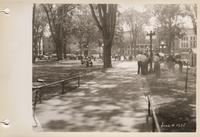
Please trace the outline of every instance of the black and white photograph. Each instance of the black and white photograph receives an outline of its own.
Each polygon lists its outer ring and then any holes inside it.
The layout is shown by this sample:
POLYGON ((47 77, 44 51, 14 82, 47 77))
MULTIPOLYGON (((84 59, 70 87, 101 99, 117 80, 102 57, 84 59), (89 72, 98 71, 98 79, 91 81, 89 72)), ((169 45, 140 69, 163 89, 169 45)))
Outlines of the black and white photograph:
POLYGON ((145 132, 196 132, 196 99, 197 43, 197 4, 137 4, 133 3, 94 3, 83 4, 59 3, 32 3, 32 61, 32 103, 32 116, 33 122, 32 127, 34 132, 145 132))

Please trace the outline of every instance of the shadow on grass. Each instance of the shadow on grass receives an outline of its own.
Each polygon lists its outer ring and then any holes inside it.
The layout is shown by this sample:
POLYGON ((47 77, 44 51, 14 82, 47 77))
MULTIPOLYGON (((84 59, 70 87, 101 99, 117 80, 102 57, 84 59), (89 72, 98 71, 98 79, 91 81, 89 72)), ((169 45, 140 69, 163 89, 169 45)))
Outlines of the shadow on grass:
POLYGON ((154 101, 157 108, 157 114, 160 126, 161 126, 161 130, 164 132, 195 132, 196 130, 196 88, 195 86, 196 82, 196 78, 192 76, 189 76, 188 87, 187 93, 185 93, 185 75, 183 72, 182 74, 178 73, 170 74, 166 72, 158 79, 152 75, 147 77, 148 84, 151 90, 152 97, 154 98, 154 101))
POLYGON ((196 111, 195 108, 193 108, 187 105, 191 102, 188 102, 188 100, 182 101, 178 100, 167 104, 164 104, 160 107, 159 107, 157 111, 158 115, 159 122, 161 126, 162 131, 165 132, 195 132, 196 130, 196 114, 195 116, 196 111))

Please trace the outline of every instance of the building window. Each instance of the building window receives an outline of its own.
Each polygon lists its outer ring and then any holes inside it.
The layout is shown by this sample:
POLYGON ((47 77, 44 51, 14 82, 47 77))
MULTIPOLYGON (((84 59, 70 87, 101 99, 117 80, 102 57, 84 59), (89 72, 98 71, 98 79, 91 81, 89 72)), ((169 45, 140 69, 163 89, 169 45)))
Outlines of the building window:
POLYGON ((192 48, 194 46, 193 43, 194 45, 193 41, 190 41, 190 47, 192 48))
POLYGON ((180 47, 185 48, 185 44, 186 43, 182 42, 182 46, 180 47))
POLYGON ((188 48, 188 43, 185 43, 185 48, 188 48))
POLYGON ((194 48, 196 48, 196 41, 194 41, 193 49, 194 48))

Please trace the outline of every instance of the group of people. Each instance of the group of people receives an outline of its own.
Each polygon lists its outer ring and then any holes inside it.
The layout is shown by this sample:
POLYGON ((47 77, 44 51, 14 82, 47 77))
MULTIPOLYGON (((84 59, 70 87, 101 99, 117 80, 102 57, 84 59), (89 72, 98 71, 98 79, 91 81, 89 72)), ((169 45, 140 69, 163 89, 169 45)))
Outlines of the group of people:
POLYGON ((170 72, 174 72, 175 70, 175 66, 177 63, 179 67, 179 71, 181 74, 183 67, 183 65, 187 63, 185 62, 183 62, 179 56, 173 56, 171 55, 167 57, 166 60, 167 65, 168 69, 170 72))
POLYGON ((154 71, 156 75, 156 76, 160 76, 160 58, 159 54, 155 54, 152 59, 148 54, 144 53, 140 53, 136 56, 136 60, 138 61, 138 74, 140 74, 144 75, 148 74, 150 70, 149 69, 150 64, 152 61, 154 65, 153 69, 154 67, 154 71))
POLYGON ((179 65, 179 71, 181 74, 183 66, 184 63, 178 58, 172 55, 166 56, 160 56, 159 53, 154 54, 152 58, 147 54, 143 53, 139 53, 136 57, 136 59, 138 62, 138 74, 140 74, 144 75, 148 74, 149 71, 150 73, 150 63, 152 63, 153 69, 152 71, 156 74, 157 77, 159 77, 161 73, 160 65, 161 61, 164 61, 169 72, 174 72, 175 70, 175 66, 176 64, 179 65))
POLYGON ((119 55, 115 54, 114 56, 115 62, 116 60, 121 61, 122 60, 127 61, 128 59, 128 57, 124 55, 119 55))

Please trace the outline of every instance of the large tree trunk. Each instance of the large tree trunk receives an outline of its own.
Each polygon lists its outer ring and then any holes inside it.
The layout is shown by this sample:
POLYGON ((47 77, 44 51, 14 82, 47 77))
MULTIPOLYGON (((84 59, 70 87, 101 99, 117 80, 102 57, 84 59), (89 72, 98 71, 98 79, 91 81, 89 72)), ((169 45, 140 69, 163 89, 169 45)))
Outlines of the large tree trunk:
POLYGON ((39 37, 41 38, 37 38, 39 39, 38 43, 39 53, 43 55, 45 55, 43 53, 43 49, 41 47, 41 41, 42 37, 39 37))
POLYGON ((62 60, 62 45, 61 47, 62 44, 59 38, 58 37, 56 41, 56 45, 57 51, 56 49, 57 53, 57 60, 62 60))
POLYGON ((60 26, 57 26, 56 29, 56 34, 54 40, 55 40, 54 44, 55 43, 57 58, 57 60, 62 60, 62 42, 60 38, 60 26))
POLYGON ((66 45, 65 44, 67 43, 63 44, 63 56, 65 60, 66 58, 66 45))
POLYGON ((169 41, 168 51, 169 55, 174 55, 174 45, 175 47, 174 39, 174 35, 173 37, 171 33, 170 35, 169 38, 169 39, 168 43, 169 41), (173 54, 172 52, 173 50, 173 54))
POLYGON ((116 21, 117 5, 113 4, 98 4, 97 6, 99 18, 96 16, 95 11, 92 5, 93 4, 90 4, 91 12, 94 19, 96 23, 96 24, 101 32, 103 37, 104 47, 104 51, 103 55, 104 59, 104 68, 108 68, 112 67, 111 56, 111 52, 113 37, 114 37, 116 21))
POLYGON ((56 25, 54 21, 50 16, 51 15, 51 11, 52 10, 48 9, 44 4, 43 7, 46 13, 50 29, 52 37, 54 41, 55 46, 56 48, 57 60, 61 60, 63 59, 62 56, 62 43, 60 38, 61 34, 60 35, 61 31, 62 28, 60 26, 62 25, 56 26, 56 25))
POLYGON ((111 56, 112 41, 108 40, 110 39, 104 38, 104 52, 103 50, 104 54, 103 55, 104 59, 103 57, 104 63, 104 68, 111 68, 112 67, 111 56))

